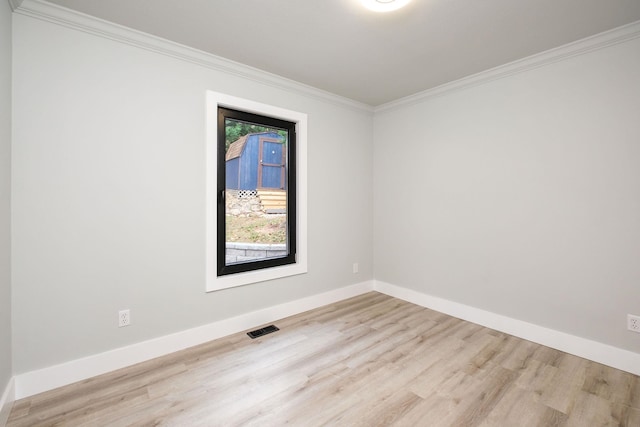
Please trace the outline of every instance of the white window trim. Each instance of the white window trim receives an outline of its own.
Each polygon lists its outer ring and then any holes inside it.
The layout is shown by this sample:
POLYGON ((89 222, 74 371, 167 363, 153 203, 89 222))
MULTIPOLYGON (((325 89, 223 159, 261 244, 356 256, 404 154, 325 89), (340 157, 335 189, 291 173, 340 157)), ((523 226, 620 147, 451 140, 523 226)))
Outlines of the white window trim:
POLYGON ((307 269, 307 115, 302 113, 212 91, 207 91, 206 98, 206 253, 206 292, 214 291, 239 286, 306 273, 307 269), (217 119, 219 106, 277 118, 296 123, 296 183, 297 219, 296 263, 287 265, 222 276, 217 276, 217 211, 217 119))

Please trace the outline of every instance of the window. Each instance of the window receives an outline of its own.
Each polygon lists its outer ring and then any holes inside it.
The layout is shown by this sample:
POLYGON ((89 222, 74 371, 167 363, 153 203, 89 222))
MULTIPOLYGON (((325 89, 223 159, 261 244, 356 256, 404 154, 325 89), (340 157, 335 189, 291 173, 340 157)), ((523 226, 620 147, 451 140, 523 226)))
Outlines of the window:
POLYGON ((295 263, 296 249, 295 148, 296 144, 295 123, 274 118, 226 108, 218 106, 217 223, 217 276, 295 263))
POLYGON ((209 91, 207 110, 207 292, 306 272, 306 115, 209 91))

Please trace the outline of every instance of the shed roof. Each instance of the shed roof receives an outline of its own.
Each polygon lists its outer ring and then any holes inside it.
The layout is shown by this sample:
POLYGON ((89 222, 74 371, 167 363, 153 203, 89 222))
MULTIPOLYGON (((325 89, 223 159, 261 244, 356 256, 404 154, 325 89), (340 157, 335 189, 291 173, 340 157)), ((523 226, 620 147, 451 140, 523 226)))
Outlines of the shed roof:
POLYGON ((227 161, 240 156, 242 153, 249 135, 244 135, 230 145, 226 153, 225 160, 227 161))

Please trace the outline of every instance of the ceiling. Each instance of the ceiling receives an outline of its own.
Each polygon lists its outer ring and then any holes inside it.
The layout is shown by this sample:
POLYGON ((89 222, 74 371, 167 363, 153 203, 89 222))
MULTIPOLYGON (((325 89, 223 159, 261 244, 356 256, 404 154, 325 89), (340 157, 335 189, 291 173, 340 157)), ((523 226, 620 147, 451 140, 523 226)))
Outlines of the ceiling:
POLYGON ((375 106, 608 30, 640 19, 640 0, 414 0, 405 8, 391 13, 376 13, 366 9, 356 0, 48 0, 54 3, 286 77, 351 99, 375 106))

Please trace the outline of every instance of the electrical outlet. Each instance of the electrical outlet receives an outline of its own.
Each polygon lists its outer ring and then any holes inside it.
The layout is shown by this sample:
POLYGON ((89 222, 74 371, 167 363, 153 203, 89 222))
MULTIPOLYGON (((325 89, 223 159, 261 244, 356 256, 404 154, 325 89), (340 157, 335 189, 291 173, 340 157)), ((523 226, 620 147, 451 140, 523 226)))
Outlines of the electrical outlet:
POLYGON ((634 315, 628 314, 627 318, 628 322, 628 329, 634 332, 640 333, 640 316, 636 316, 634 315))
POLYGON ((353 263, 353 273, 355 274, 359 272, 359 264, 357 263, 353 263))
POLYGON ((130 309, 125 309, 127 310, 123 310, 119 311, 118 315, 119 327, 129 326, 131 322, 130 313, 130 309))

